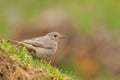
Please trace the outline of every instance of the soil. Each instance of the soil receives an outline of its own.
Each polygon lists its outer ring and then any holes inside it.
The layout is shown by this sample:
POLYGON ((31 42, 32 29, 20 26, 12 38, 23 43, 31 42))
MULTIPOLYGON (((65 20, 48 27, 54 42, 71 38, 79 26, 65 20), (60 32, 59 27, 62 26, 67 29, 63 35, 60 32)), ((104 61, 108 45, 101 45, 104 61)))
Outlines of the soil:
POLYGON ((40 70, 40 68, 35 67, 31 66, 27 66, 26 68, 24 65, 24 67, 19 64, 16 60, 17 59, 13 59, 9 54, 6 53, 8 52, 4 52, 1 48, 0 51, 0 80, 47 80, 45 77, 45 72, 46 71, 40 70))

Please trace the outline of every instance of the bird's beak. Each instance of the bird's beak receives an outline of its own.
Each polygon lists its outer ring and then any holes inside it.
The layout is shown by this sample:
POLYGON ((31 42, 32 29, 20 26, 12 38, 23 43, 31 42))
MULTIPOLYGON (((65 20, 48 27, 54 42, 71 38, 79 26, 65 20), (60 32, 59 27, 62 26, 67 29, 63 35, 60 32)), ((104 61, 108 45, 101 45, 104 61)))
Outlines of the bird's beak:
POLYGON ((60 38, 62 39, 66 37, 62 36, 60 38))

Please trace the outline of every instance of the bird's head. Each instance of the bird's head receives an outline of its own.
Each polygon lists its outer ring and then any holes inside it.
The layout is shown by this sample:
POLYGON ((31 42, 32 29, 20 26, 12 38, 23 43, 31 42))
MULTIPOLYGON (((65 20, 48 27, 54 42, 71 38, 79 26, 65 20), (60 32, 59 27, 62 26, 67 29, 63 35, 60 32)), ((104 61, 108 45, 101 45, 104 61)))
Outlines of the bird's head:
POLYGON ((47 34, 51 39, 58 42, 65 37, 63 36, 58 32, 51 32, 47 34))

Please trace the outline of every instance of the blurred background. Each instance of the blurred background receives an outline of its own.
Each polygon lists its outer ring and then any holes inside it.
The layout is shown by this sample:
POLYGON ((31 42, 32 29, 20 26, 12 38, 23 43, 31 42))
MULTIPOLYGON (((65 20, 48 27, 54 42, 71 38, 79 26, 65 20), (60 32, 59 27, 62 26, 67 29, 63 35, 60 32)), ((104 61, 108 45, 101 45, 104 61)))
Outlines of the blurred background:
POLYGON ((120 47, 120 40, 119 36, 120 32, 120 1, 118 0, 0 0, 0 36, 1 36, 8 39, 20 40, 32 38, 42 36, 52 31, 56 31, 66 36, 64 40, 59 43, 59 47, 56 53, 57 54, 47 59, 52 62, 51 63, 64 71, 66 71, 75 75, 78 77, 78 80, 120 80, 120 47))

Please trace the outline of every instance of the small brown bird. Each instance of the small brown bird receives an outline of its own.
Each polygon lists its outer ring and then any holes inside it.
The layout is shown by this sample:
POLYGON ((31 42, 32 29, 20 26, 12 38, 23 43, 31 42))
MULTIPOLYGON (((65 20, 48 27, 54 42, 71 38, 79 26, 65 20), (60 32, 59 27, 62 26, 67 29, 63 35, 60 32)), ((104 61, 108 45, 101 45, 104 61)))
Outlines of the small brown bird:
POLYGON ((33 52, 31 53, 33 57, 40 59, 38 58, 44 58, 54 55, 57 49, 58 43, 62 38, 64 38, 60 33, 56 32, 51 32, 49 33, 44 36, 31 39, 20 41, 22 42, 11 40, 12 41, 25 46, 27 49, 30 49, 34 51, 34 54, 33 52))

